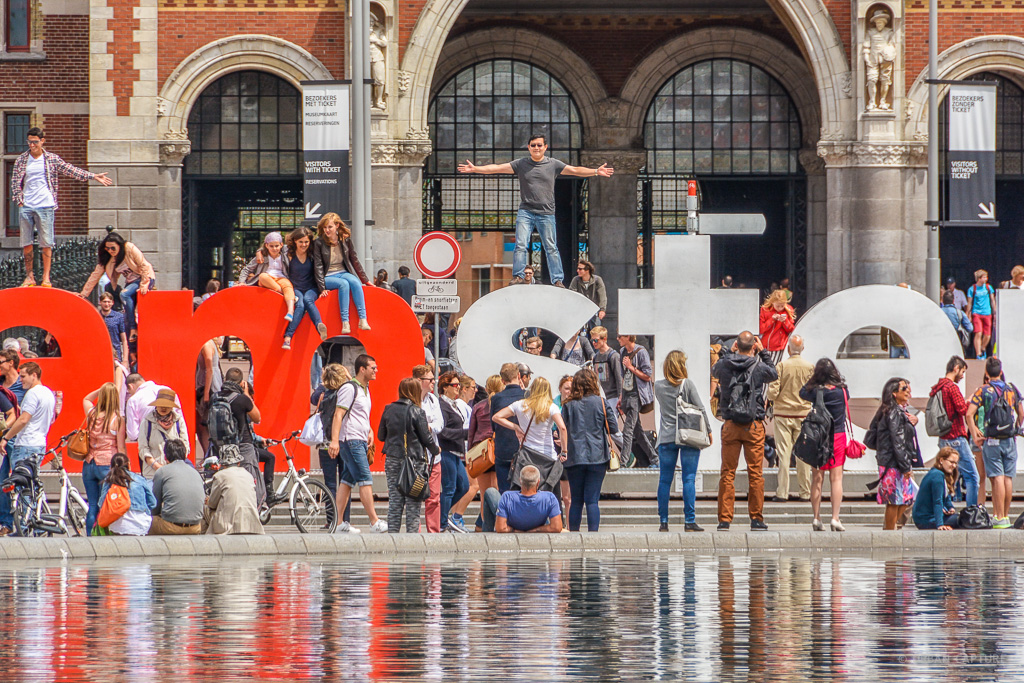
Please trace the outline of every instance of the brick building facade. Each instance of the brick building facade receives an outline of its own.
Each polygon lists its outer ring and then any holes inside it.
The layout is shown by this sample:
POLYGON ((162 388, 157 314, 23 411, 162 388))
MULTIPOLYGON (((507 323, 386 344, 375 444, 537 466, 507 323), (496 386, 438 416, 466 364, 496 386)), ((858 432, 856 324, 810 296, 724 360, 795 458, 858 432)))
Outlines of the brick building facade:
MULTIPOLYGON (((714 268, 763 287, 784 275, 795 279, 805 306, 832 291, 859 284, 907 282, 924 287, 925 227, 927 3, 856 0, 640 0, 632 3, 592 0, 553 3, 534 0, 373 0, 371 10, 383 28, 386 105, 372 112, 374 225, 368 261, 393 272, 408 259, 424 224, 471 233, 509 227, 508 214, 515 209, 513 185, 460 184, 446 157, 424 164, 433 149, 482 161, 504 149, 501 107, 513 106, 511 131, 523 131, 518 106, 531 108, 521 119, 553 131, 570 110, 581 135, 566 138, 560 152, 586 165, 613 164, 617 172, 611 180, 574 185, 558 195, 574 230, 564 246, 579 242, 612 289, 637 286, 637 234, 680 226, 673 197, 682 178, 697 176, 708 208, 762 211, 770 221, 763 241, 719 240, 714 268), (862 46, 872 15, 882 10, 895 34, 896 53, 889 109, 868 112, 862 46), (479 77, 507 69, 549 89, 547 104, 518 92, 499 93, 503 77, 479 77), (453 117, 430 106, 451 80, 453 117), (713 82, 706 94, 693 90, 708 72, 713 82), (707 96, 710 115, 703 123, 700 98, 707 96), (746 79, 767 83, 763 96, 746 79)), ((301 189, 300 165, 295 165, 294 98, 302 80, 346 79, 347 5, 339 0, 32 0, 27 19, 4 4, 0 77, 4 177, 19 149, 24 117, 48 130, 47 146, 73 163, 112 175, 114 187, 63 183, 57 235, 85 234, 111 224, 151 255, 162 287, 201 286, 210 274, 224 277, 242 229, 290 224, 301 189), (193 110, 205 92, 220 119, 193 110)), ((964 79, 983 73, 1004 80, 1007 108, 1017 106, 1024 78, 1024 11, 1020 0, 942 1, 940 5, 940 78, 964 79)), ((999 177, 1004 228, 984 239, 955 233, 943 237, 949 265, 963 278, 969 266, 1005 267, 1006 240, 1017 246, 1014 204, 1024 172, 1009 154, 999 177), (974 249, 967 258, 956 255, 964 244, 974 249)), ((1000 114, 1001 144, 1019 153, 1024 112, 1008 109, 1000 114)), ((3 248, 17 246, 9 210, 3 248)))

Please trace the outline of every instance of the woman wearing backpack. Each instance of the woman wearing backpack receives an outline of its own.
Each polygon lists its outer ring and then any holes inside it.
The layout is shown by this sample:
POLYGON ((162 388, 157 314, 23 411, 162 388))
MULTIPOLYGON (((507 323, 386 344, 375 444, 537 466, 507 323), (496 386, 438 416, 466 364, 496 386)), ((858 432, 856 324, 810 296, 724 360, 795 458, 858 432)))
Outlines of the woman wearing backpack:
POLYGON ((695 384, 689 379, 686 363, 687 357, 682 351, 672 350, 667 356, 663 364, 663 379, 655 381, 654 390, 660 409, 660 420, 658 447, 660 474, 658 490, 658 509, 660 521, 659 531, 668 531, 669 505, 669 496, 677 462, 682 472, 685 532, 699 532, 704 530, 696 523, 695 500, 696 493, 695 482, 700 453, 697 447, 676 444, 678 414, 677 397, 682 396, 685 402, 698 407, 704 414, 704 421, 708 428, 709 445, 712 440, 709 421, 695 384))
MULTIPOLYGON (((335 404, 337 392, 341 387, 352 379, 351 375, 346 367, 338 363, 331 363, 324 367, 321 377, 321 383, 313 393, 310 400, 312 412, 321 412, 325 436, 329 434, 327 421, 323 421, 324 409, 330 404, 335 404)), ((344 468, 340 454, 336 456, 330 456, 324 443, 318 450, 318 457, 324 480, 333 497, 337 500, 337 487, 344 468)), ((351 501, 347 501, 342 514, 342 523, 337 526, 344 532, 350 532, 359 533, 358 529, 353 530, 349 522, 351 501)), ((329 413, 333 416, 333 408, 330 408, 329 413)))
POLYGON ((128 457, 123 453, 118 452, 111 458, 109 470, 99 495, 99 501, 105 501, 111 488, 115 486, 126 488, 129 494, 130 509, 106 528, 112 535, 144 536, 148 534, 152 521, 151 512, 158 504, 152 489, 151 483, 140 475, 130 471, 128 457))
POLYGON ((833 421, 833 457, 821 467, 813 469, 811 488, 812 527, 816 532, 825 529, 819 516, 825 472, 829 473, 832 509, 830 527, 832 531, 846 531, 839 518, 843 495, 843 468, 845 463, 848 443, 847 422, 849 394, 844 380, 832 360, 823 357, 817 361, 811 376, 799 392, 799 397, 813 405, 818 389, 822 390, 824 404, 833 421))
POLYGON ((89 450, 83 465, 82 476, 89 507, 86 519, 86 535, 90 533, 96 521, 104 496, 101 492, 101 486, 108 475, 114 455, 125 451, 126 431, 126 424, 120 412, 117 387, 111 381, 86 396, 83 401, 83 408, 87 417, 86 426, 89 436, 89 450))
POLYGON ((884 386, 880 405, 872 421, 865 440, 868 446, 875 448, 880 478, 877 491, 877 501, 886 506, 883 530, 894 530, 914 501, 918 488, 912 477, 912 470, 915 465, 923 466, 917 441, 915 427, 919 418, 906 410, 911 396, 910 382, 906 379, 897 377, 889 379, 884 386))
POLYGON ((404 378, 399 385, 399 399, 385 407, 379 423, 377 437, 383 444, 383 451, 386 456, 385 471, 389 494, 387 525, 389 533, 399 533, 404 510, 407 534, 418 532, 423 502, 407 497, 399 487, 399 479, 404 459, 408 458, 424 464, 424 473, 430 473, 425 451, 429 450, 435 456, 441 451, 432 436, 424 411, 420 408, 421 398, 421 381, 413 378, 404 378))

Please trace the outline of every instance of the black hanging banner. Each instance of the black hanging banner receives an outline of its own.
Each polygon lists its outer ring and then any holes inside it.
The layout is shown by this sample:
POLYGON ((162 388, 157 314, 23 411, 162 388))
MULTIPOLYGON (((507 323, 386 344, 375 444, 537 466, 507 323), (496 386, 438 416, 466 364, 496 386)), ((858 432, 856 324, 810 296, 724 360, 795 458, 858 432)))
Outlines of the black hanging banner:
POLYGON ((304 207, 305 211, 305 224, 316 224, 322 215, 331 212, 337 213, 343 220, 350 221, 349 210, 350 191, 349 170, 349 155, 350 87, 348 81, 306 81, 302 84, 303 96, 304 207))
POLYGON ((949 117, 948 177, 949 181, 949 215, 944 224, 983 227, 996 227, 995 186, 996 86, 968 81, 950 85, 948 97, 949 117))

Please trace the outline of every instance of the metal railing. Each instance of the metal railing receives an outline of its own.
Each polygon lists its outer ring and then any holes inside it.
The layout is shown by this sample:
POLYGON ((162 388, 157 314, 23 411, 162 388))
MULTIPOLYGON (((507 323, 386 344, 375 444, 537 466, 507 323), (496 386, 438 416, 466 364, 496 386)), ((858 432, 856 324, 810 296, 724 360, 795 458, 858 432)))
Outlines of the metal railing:
MULTIPOLYGON (((97 262, 98 239, 74 238, 58 243, 52 250, 51 280, 53 287, 76 292, 81 290, 97 262)), ((26 277, 23 258, 20 254, 0 260, 0 289, 19 287, 26 277)), ((41 282, 42 274, 41 251, 38 247, 34 250, 34 276, 37 283, 41 282)))

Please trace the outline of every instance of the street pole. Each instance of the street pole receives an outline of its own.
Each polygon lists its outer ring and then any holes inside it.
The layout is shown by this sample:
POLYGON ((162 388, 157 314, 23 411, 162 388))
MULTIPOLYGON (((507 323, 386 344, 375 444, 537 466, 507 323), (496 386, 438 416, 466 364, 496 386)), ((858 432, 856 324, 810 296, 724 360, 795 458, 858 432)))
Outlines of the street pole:
POLYGON ((366 138, 364 110, 368 108, 364 83, 365 78, 364 45, 369 37, 362 29, 365 14, 368 10, 368 0, 351 0, 350 51, 352 90, 351 128, 352 132, 351 201, 351 230, 356 249, 362 259, 366 260, 365 201, 366 195, 364 189, 366 183, 364 158, 367 153, 364 142, 366 138))
POLYGON ((929 10, 928 123, 927 217, 928 238, 927 245, 926 276, 926 295, 940 303, 940 287, 939 229, 938 222, 940 218, 939 203, 939 145, 937 63, 937 0, 929 0, 929 10))
POLYGON ((364 93, 363 122, 363 194, 364 198, 363 203, 364 220, 363 227, 362 257, 366 272, 374 274, 375 270, 372 251, 373 209, 372 205, 371 146, 371 123, 372 91, 371 66, 369 50, 370 44, 370 22, 371 14, 368 0, 357 0, 362 6, 362 22, 360 28, 361 40, 359 44, 362 51, 363 66, 362 89, 364 93))

